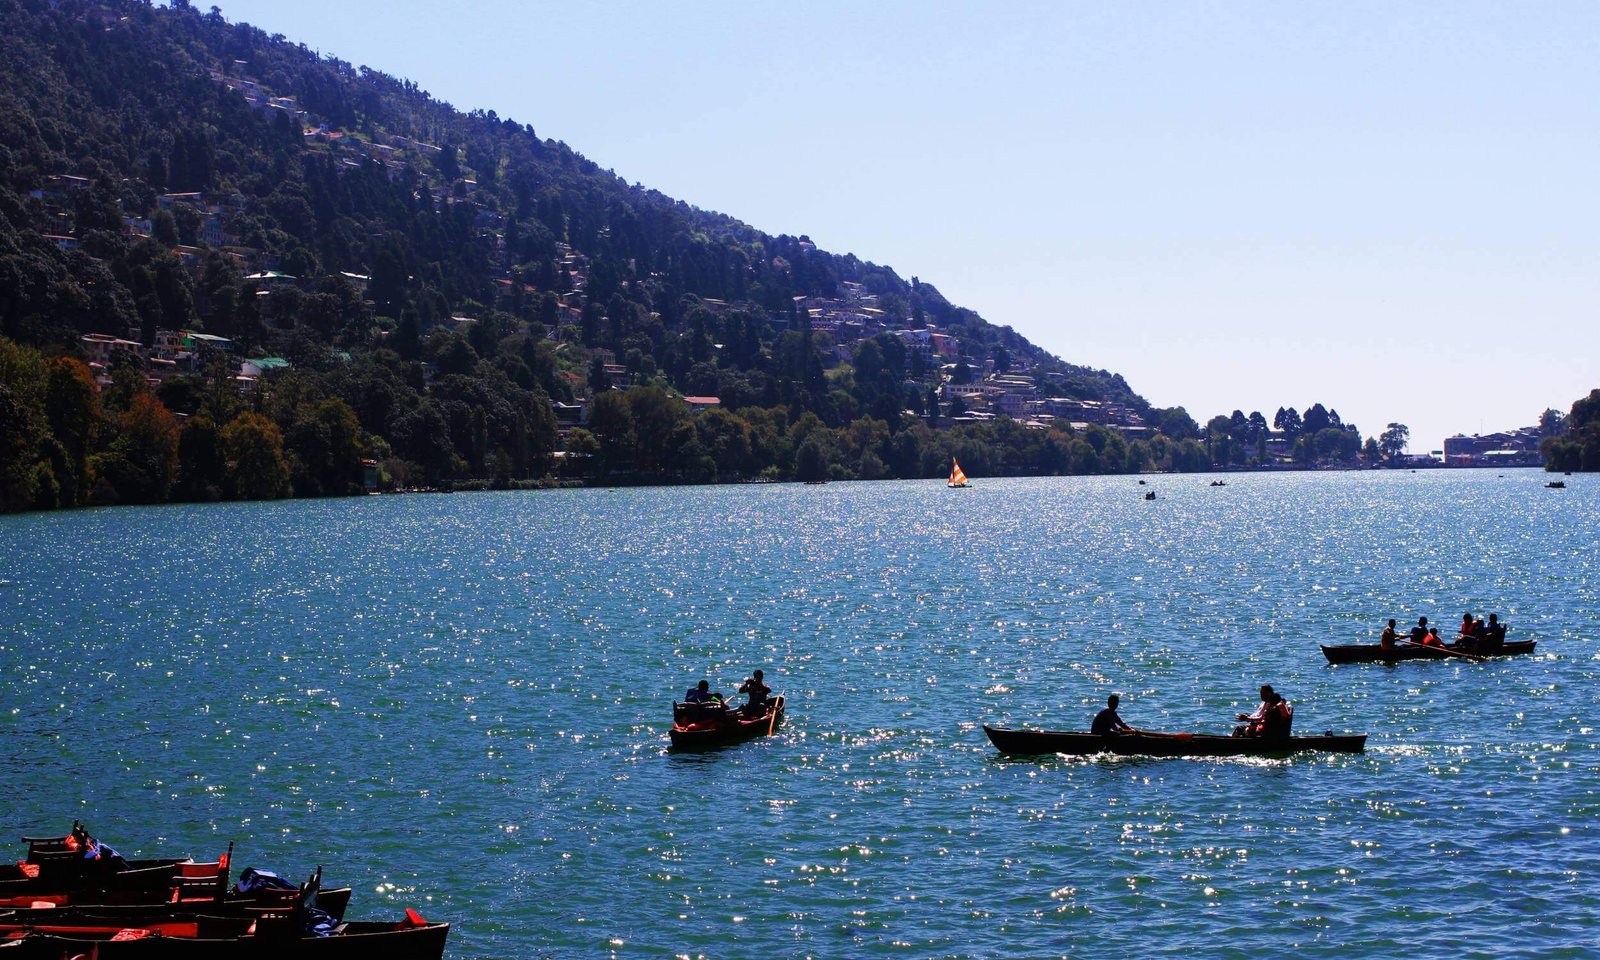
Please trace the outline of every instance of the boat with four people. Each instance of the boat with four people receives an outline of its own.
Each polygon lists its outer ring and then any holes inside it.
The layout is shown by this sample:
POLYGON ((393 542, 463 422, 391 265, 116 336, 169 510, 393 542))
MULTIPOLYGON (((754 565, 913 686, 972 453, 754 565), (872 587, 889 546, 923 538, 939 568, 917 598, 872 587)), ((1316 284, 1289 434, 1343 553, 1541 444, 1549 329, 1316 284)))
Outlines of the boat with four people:
POLYGON ((996 748, 1003 753, 1017 755, 1045 755, 1092 756, 1104 754, 1161 757, 1275 757, 1305 752, 1362 753, 1367 734, 1256 737, 1138 731, 1102 735, 1085 732, 1068 732, 992 727, 986 724, 982 728, 996 748))

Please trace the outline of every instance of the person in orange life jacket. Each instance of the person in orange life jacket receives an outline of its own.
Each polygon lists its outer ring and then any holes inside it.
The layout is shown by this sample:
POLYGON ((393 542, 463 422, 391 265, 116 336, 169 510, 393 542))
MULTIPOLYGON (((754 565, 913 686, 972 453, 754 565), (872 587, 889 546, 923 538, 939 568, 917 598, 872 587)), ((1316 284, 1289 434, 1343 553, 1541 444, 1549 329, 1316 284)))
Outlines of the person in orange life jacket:
POLYGON ((743 710, 747 717, 757 717, 765 714, 767 698, 772 690, 763 683, 763 671, 755 670, 752 676, 742 683, 736 692, 748 694, 748 700, 743 710))
POLYGON ((1268 706, 1256 735, 1263 737, 1286 737, 1290 734, 1293 712, 1292 704, 1274 690, 1272 703, 1268 706))
POLYGON ((1464 613, 1461 624, 1458 630, 1458 641, 1463 639, 1470 640, 1473 636, 1473 619, 1471 613, 1464 613))
POLYGON ((1430 646, 1441 647, 1445 646, 1444 642, 1439 635, 1436 627, 1429 629, 1427 636, 1423 641, 1424 645, 1430 646))
POLYGON ((1392 650, 1395 646, 1400 636, 1396 629, 1396 619, 1390 618, 1380 637, 1380 648, 1385 651, 1392 650))

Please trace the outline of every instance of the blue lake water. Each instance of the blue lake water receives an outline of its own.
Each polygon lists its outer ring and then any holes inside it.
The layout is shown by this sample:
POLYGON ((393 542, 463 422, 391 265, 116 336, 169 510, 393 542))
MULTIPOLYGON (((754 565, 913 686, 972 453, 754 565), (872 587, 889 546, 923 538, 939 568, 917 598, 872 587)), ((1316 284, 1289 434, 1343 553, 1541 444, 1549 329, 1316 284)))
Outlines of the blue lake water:
POLYGON ((0 836, 60 831, 76 816, 125 853, 212 855, 237 840, 236 862, 356 886, 352 918, 396 918, 404 907, 454 922, 449 957, 1104 957, 1174 950, 1215 957, 1592 957, 1600 955, 1600 557, 1600 477, 1574 477, 1555 491, 1534 471, 1230 476, 1222 489, 1197 476, 982 480, 965 492, 926 482, 537 492, 117 509, 0 518, 0 836), (1145 728, 1226 732, 1267 681, 1295 702, 1297 731, 1369 731, 1367 754, 1274 760, 1003 759, 986 743, 981 722, 1082 730, 1108 692, 1122 692, 1124 718, 1145 728), (1465 609, 1509 619, 1512 639, 1538 639, 1538 655, 1482 664, 1326 665, 1317 643, 1372 640, 1386 616, 1454 624, 1465 609), (703 676, 727 693, 756 666, 790 701, 780 735, 704 756, 666 752, 671 700, 703 676))

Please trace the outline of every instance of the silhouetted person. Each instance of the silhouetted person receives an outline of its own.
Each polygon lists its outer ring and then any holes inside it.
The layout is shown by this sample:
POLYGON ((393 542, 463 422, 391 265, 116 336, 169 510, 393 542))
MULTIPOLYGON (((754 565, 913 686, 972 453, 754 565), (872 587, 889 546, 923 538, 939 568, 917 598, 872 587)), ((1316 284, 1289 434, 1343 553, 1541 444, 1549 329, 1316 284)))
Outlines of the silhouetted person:
POLYGON ((1097 735, 1106 736, 1130 732, 1134 732, 1134 728, 1124 722, 1116 712, 1121 700, 1117 694, 1111 694, 1107 700, 1107 706, 1096 714, 1092 722, 1090 733, 1097 735))

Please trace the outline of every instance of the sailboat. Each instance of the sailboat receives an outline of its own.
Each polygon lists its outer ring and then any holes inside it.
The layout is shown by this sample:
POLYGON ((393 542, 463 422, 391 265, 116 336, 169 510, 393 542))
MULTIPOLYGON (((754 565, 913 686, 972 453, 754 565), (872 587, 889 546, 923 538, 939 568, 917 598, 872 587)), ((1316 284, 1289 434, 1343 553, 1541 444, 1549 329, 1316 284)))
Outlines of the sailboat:
POLYGON ((967 488, 971 486, 965 474, 957 461, 952 457, 952 470, 947 485, 950 488, 967 488))

